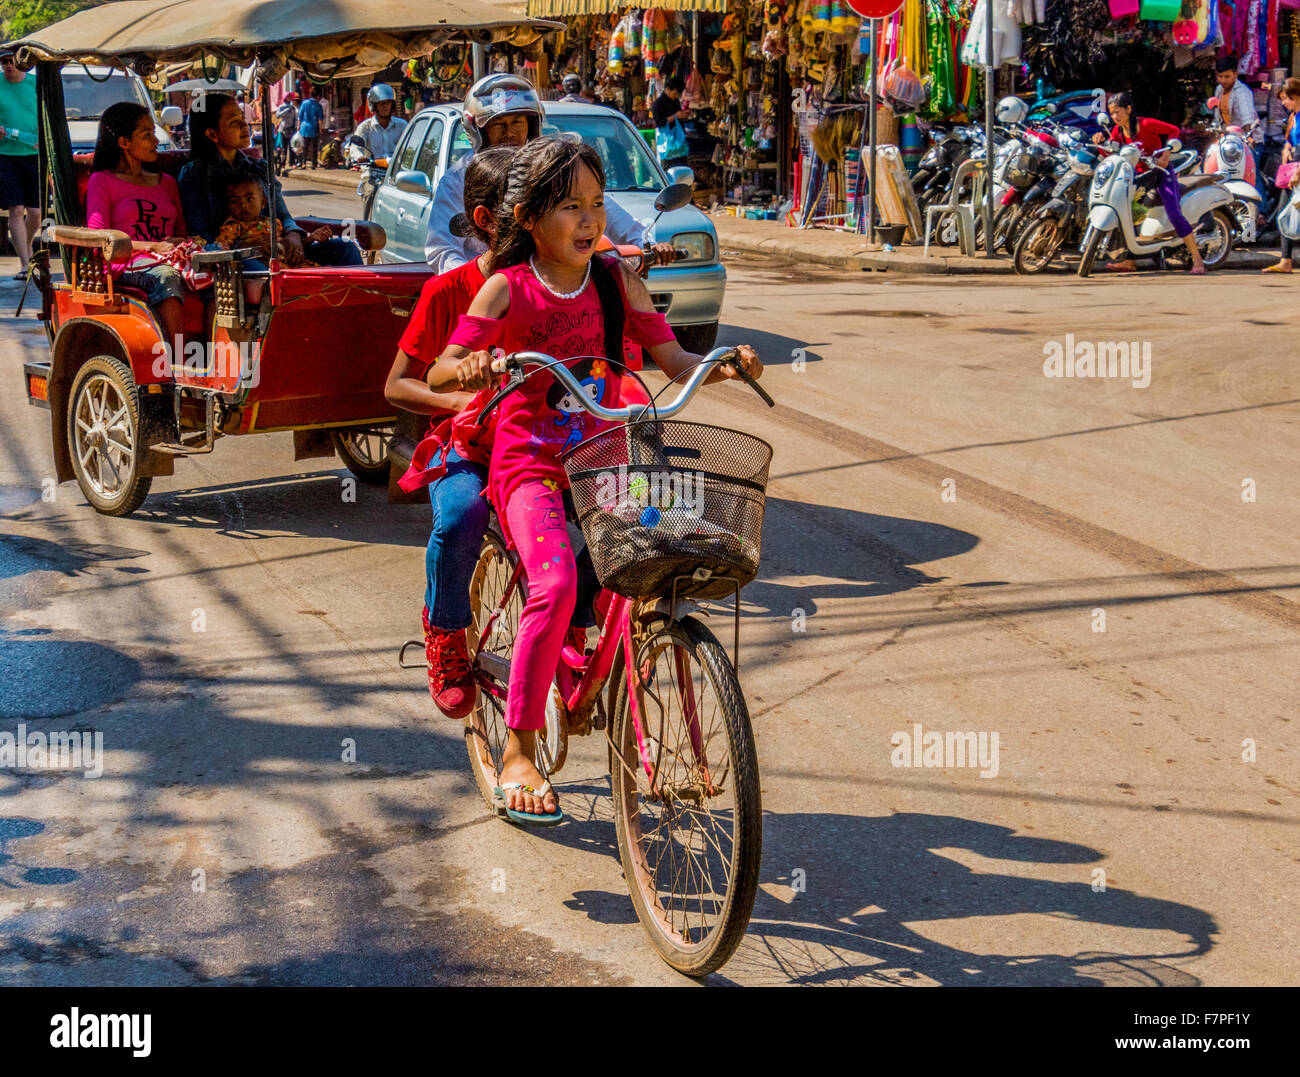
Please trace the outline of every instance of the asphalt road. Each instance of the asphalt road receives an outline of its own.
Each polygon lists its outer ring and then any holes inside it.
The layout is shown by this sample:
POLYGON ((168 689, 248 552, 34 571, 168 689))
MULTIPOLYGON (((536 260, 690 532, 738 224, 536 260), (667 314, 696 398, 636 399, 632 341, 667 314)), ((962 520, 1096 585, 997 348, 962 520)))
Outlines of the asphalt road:
MULTIPOLYGON (((774 412, 738 385, 710 390, 693 417, 757 432, 775 445, 761 577, 743 593, 741 670, 759 749, 765 818, 762 882, 748 939, 714 981, 748 984, 1277 984, 1297 982, 1300 789, 1297 671, 1300 667, 1300 379, 1296 366, 1296 282, 1255 276, 908 280, 733 259, 722 341, 753 341, 765 358, 774 412), (1149 341, 1151 379, 1046 378, 1043 357, 1069 333, 1083 342, 1149 341), (995 767, 902 766, 893 738, 923 732, 972 731, 998 743, 995 767)), ((102 730, 106 753, 103 777, 0 771, 0 983, 688 983, 654 958, 636 922, 615 851, 601 741, 575 741, 558 789, 571 822, 548 833, 523 833, 489 817, 475 791, 458 726, 433 714, 419 673, 397 669, 397 645, 418 634, 427 510, 390 505, 372 488, 345 504, 336 462, 294 463, 287 435, 225 440, 212 455, 184 460, 130 519, 97 517, 71 483, 40 500, 51 465, 47 413, 25 404, 19 365, 45 349, 37 324, 10 318, 18 286, 0 282, 0 546, 0 729, 102 730)), ((345 216, 356 203, 324 188, 293 203, 345 216)))

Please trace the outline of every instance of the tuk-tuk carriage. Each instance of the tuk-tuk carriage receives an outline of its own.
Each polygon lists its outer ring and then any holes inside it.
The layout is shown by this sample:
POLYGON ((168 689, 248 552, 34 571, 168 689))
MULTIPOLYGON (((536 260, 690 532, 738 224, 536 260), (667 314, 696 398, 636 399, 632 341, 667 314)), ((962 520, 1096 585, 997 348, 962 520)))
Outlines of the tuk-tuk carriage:
MULTIPOLYGON (((277 256, 274 230, 268 270, 246 269, 238 251, 206 251, 193 257, 192 266, 213 275, 211 305, 193 291, 185 297, 183 349, 168 341, 143 292, 116 284, 110 266, 130 257, 131 241, 123 232, 84 228, 90 155, 73 155, 64 118, 60 69, 65 63, 108 64, 147 76, 164 63, 225 61, 257 68, 261 89, 264 146, 271 145, 269 86, 294 69, 316 81, 379 72, 395 61, 425 55, 449 41, 526 43, 557 24, 522 19, 482 0, 223 0, 127 0, 91 8, 16 42, 20 66, 37 68, 40 154, 47 225, 42 252, 33 262, 50 349, 50 360, 24 365, 28 401, 49 409, 57 480, 75 479, 96 511, 127 516, 145 500, 154 476, 173 474, 175 457, 211 452, 222 436, 292 430, 296 459, 337 454, 358 479, 387 482, 386 436, 397 416, 382 391, 399 339, 431 268, 423 264, 288 268, 277 256), (62 279, 56 281, 51 260, 61 263, 62 279)), ((367 221, 345 221, 298 215, 295 220, 309 232, 322 226, 371 253, 384 246, 384 230, 367 221)), ((160 153, 156 168, 175 175, 187 158, 183 153, 160 153)), ((272 207, 278 184, 270 168, 272 207)))

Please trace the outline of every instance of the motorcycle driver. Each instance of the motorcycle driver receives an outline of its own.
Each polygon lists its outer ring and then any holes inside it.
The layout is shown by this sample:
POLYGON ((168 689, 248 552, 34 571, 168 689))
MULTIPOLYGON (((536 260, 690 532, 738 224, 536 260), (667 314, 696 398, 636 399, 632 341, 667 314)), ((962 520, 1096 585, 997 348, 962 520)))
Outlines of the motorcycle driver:
POLYGON ((372 160, 386 159, 395 151, 401 136, 407 125, 407 121, 393 116, 396 103, 394 90, 388 84, 378 83, 369 90, 367 100, 374 114, 359 124, 354 133, 363 139, 372 160))
POLYGON ((560 82, 565 95, 558 99, 562 102, 586 102, 581 95, 582 87, 582 79, 576 74, 566 74, 560 82))
MULTIPOLYGON (((507 74, 494 74, 481 79, 470 88, 463 110, 463 122, 473 150, 500 145, 519 147, 541 135, 544 111, 532 85, 521 77, 507 74)), ((464 180, 471 154, 446 171, 439 181, 433 196, 425 247, 426 260, 439 275, 479 257, 487 248, 473 236, 460 237, 452 233, 452 220, 464 212, 464 180)), ((643 245, 647 225, 638 221, 612 199, 606 198, 605 205, 607 222, 605 235, 616 244, 643 245)), ((668 242, 654 245, 654 252, 663 260, 672 261, 672 246, 668 242)))

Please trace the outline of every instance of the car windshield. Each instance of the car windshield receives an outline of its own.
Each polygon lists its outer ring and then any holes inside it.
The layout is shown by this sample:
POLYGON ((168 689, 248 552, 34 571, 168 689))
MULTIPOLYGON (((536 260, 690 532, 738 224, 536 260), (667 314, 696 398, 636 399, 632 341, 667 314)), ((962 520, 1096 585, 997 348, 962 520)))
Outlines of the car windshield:
POLYGON ((66 114, 69 119, 80 120, 99 120, 107 108, 118 102, 129 101, 150 108, 150 102, 139 83, 124 74, 116 72, 106 78, 99 76, 93 78, 83 70, 63 72, 63 86, 66 114))
MULTIPOLYGON (((578 134, 584 143, 594 147, 601 157, 606 175, 606 190, 615 192, 624 191, 659 192, 665 184, 647 145, 641 137, 622 120, 613 115, 563 115, 562 127, 547 122, 542 133, 549 136, 567 132, 578 134)), ((453 166, 470 152, 469 141, 462 124, 457 122, 448 166, 453 166)))

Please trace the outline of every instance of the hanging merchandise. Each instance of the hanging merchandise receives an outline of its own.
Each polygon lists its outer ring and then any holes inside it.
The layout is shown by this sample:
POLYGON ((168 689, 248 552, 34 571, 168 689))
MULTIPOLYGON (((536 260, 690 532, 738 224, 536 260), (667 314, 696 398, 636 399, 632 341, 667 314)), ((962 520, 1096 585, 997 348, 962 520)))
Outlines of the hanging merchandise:
POLYGON ((901 111, 913 111, 925 102, 928 92, 913 68, 914 58, 923 53, 920 35, 924 25, 921 0, 908 0, 891 23, 890 32, 894 39, 892 58, 897 57, 884 80, 884 94, 901 111))
POLYGON ((648 80, 660 78, 659 65, 667 50, 668 12, 662 9, 650 9, 645 14, 642 30, 642 45, 641 49, 644 77, 648 80))
POLYGON ((1152 21, 1171 22, 1179 19, 1184 0, 1141 0, 1140 11, 1140 17, 1144 20, 1152 21))
POLYGON ((934 117, 944 117, 953 111, 957 104, 951 37, 942 0, 926 0, 925 7, 926 29, 926 48, 928 55, 930 74, 928 80, 928 114, 934 117))
POLYGON ((642 48, 643 16, 640 11, 631 11, 627 17, 625 32, 624 49, 627 54, 636 54, 641 52, 642 48))
POLYGON ((1020 64, 1021 44, 1021 34, 1018 19, 1009 13, 1007 0, 976 0, 968 32, 962 50, 962 61, 968 65, 995 66, 1012 63, 1020 64), (985 39, 985 32, 987 23, 986 6, 989 2, 994 5, 994 37, 991 54, 985 39))
POLYGON ((611 34, 607 60, 607 69, 611 75, 619 76, 623 75, 626 36, 629 17, 624 17, 615 27, 611 34))

